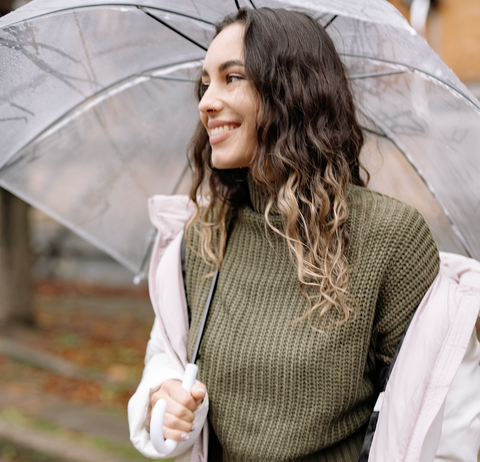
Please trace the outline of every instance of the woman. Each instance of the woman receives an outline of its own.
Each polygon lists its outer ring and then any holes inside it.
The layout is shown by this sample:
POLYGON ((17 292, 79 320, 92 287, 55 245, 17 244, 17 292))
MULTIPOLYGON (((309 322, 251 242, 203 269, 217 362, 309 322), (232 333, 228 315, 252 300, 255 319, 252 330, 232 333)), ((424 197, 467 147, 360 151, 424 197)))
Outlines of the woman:
POLYGON ((162 397, 168 402, 163 434, 178 441, 188 441, 197 408, 209 391, 209 423, 216 437, 210 440, 210 460, 247 461, 357 461, 367 423, 377 395, 376 386, 379 370, 391 361, 404 330, 439 270, 439 254, 426 223, 415 209, 364 188, 359 156, 364 140, 344 67, 326 31, 314 20, 303 13, 280 10, 241 10, 221 23, 206 55, 199 91, 200 124, 192 141, 193 184, 189 195, 196 209, 186 228, 186 291, 191 314, 188 352, 191 356, 214 266, 221 269, 198 360, 200 381, 188 396, 174 375, 151 393, 151 406, 162 397), (209 205, 201 208, 197 201, 208 189, 209 205))

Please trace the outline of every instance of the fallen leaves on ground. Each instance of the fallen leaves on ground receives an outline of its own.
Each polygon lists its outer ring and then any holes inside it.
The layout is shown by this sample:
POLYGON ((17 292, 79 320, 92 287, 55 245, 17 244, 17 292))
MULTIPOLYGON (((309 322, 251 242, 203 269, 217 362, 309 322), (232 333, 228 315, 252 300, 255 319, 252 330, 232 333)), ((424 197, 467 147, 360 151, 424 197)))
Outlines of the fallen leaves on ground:
POLYGON ((105 405, 126 410, 126 405, 141 377, 146 346, 153 321, 153 313, 145 288, 138 290, 129 290, 50 284, 43 282, 37 288, 35 300, 35 314, 36 326, 32 328, 20 328, 14 337, 29 346, 49 353, 72 362, 83 368, 91 378, 81 379, 66 377, 32 367, 25 366, 6 359, 0 355, 0 363, 4 372, 8 362, 10 380, 5 375, 1 380, 3 386, 11 385, 20 390, 33 384, 47 393, 53 394, 74 402, 105 405))

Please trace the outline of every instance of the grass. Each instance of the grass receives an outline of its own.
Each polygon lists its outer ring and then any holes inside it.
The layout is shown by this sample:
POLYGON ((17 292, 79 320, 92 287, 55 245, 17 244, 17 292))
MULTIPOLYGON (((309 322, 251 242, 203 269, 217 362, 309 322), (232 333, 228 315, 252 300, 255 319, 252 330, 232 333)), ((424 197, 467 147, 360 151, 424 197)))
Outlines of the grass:
MULTIPOLYGON (((116 444, 101 438, 72 431, 67 430, 40 419, 25 415, 15 409, 5 409, 0 412, 0 419, 5 422, 34 429, 49 435, 104 451, 130 462, 137 462, 149 460, 136 451, 134 447, 130 445, 116 444)), ((0 455, 7 459, 8 462, 62 462, 58 459, 34 450, 28 449, 0 439, 0 455)))
POLYGON ((7 462, 62 462, 59 458, 54 458, 47 454, 15 445, 10 442, 0 439, 0 460, 7 462))

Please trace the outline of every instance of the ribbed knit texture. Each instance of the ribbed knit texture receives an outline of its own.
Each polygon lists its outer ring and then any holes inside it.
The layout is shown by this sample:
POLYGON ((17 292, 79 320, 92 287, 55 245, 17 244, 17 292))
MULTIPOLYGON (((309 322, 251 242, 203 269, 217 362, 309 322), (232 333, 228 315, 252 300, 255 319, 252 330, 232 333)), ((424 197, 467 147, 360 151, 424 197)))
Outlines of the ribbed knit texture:
MULTIPOLYGON (((306 312, 308 305, 298 286, 296 271, 284 239, 271 231, 266 232, 263 211, 266 203, 257 188, 249 182, 252 207, 242 207, 230 238, 200 350, 198 378, 207 385, 210 401, 209 419, 223 447, 223 461, 292 461, 357 462, 364 432, 375 401, 373 378, 381 363, 389 363, 404 330, 439 269, 438 251, 423 217, 414 209, 393 199, 357 186, 349 187, 349 217, 347 225, 351 240, 346 255, 352 272, 349 287, 359 306, 359 313, 344 325, 333 327, 327 334, 314 331, 306 321, 291 323, 306 312)), ((211 279, 203 277, 213 270, 187 246, 186 274, 188 299, 193 314, 188 347, 191 356, 211 279)), ((194 249, 199 249, 198 235, 191 231, 189 240, 194 249)), ((271 220, 279 227, 283 221, 277 214, 271 220)))

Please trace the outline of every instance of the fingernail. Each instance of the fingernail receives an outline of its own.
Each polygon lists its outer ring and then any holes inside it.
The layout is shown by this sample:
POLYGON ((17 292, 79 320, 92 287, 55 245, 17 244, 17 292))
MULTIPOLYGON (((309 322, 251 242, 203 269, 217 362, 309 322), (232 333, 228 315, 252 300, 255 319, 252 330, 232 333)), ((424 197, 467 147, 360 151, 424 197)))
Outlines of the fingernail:
POLYGON ((196 425, 192 424, 192 428, 191 428, 190 432, 193 432, 195 430, 195 426, 196 425))
POLYGON ((198 393, 205 395, 206 392, 205 389, 198 389, 198 393))
POLYGON ((189 435, 187 433, 183 433, 181 436, 181 438, 183 441, 187 441, 189 439, 189 435))

